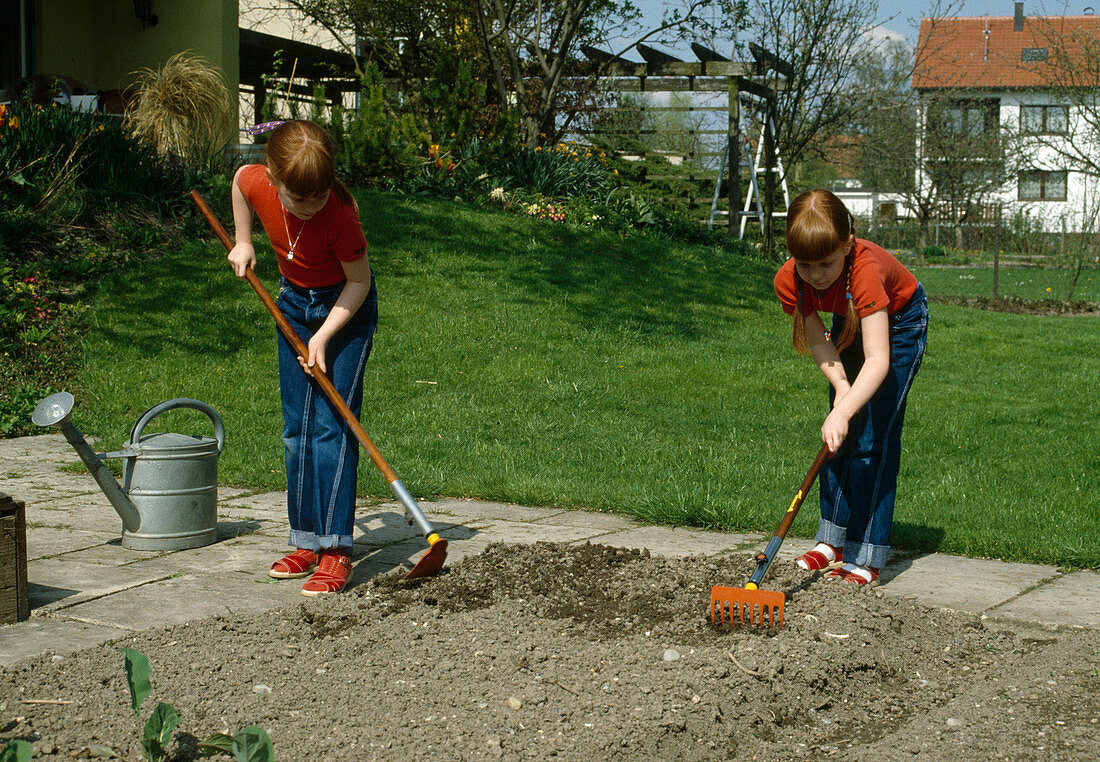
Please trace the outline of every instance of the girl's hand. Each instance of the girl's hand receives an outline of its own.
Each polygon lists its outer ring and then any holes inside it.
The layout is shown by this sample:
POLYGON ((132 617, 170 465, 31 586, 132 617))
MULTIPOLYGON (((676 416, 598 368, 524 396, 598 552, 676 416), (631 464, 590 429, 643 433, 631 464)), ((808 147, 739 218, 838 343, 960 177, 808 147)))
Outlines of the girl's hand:
POLYGON ((849 422, 848 416, 834 408, 823 424, 821 431, 823 441, 828 447, 831 454, 836 453, 846 437, 848 432, 849 422))
POLYGON ((325 353, 329 336, 325 333, 318 331, 310 340, 307 347, 308 353, 308 358, 298 358, 303 369, 308 375, 313 376, 313 367, 318 367, 322 373, 327 373, 327 368, 325 362, 325 353))
POLYGON ((244 278, 248 269, 254 268, 256 261, 254 246, 250 243, 237 242, 227 256, 227 257, 233 268, 235 275, 240 278, 244 278))

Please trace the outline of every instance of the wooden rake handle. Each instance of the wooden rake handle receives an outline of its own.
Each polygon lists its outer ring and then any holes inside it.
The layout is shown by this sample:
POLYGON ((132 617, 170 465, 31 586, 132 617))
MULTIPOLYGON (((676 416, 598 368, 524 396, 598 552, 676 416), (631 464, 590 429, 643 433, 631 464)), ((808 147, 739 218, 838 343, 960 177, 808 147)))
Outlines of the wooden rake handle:
POLYGON ((783 518, 775 534, 780 540, 784 539, 790 527, 796 518, 798 510, 811 486, 812 486, 829 454, 828 444, 823 444, 783 518))
POLYGON ((790 527, 793 523, 800 507, 809 489, 812 485, 829 454, 828 444, 823 444, 772 538, 764 551, 759 553, 755 556, 756 566, 747 587, 754 590, 758 588, 775 557, 790 527))

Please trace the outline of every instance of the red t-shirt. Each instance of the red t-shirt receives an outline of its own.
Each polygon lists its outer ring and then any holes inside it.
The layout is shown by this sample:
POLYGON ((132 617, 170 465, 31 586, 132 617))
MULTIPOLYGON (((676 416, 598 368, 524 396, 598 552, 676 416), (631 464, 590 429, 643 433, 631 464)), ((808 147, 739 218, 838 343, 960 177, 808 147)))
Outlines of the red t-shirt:
MULTIPOLYGON (((887 307, 888 314, 895 314, 910 300, 918 285, 918 280, 893 255, 874 243, 857 238, 851 276, 851 291, 858 314, 861 318, 887 307)), ((819 292, 803 281, 803 314, 809 314, 814 311, 829 312, 840 315, 847 315, 847 303, 843 272, 826 292, 819 292)), ((775 291, 786 313, 794 315, 798 294, 795 276, 795 264, 793 259, 787 259, 774 278, 775 291)))
POLYGON ((326 205, 311 218, 304 222, 283 208, 274 185, 270 182, 264 164, 245 166, 238 176, 238 187, 259 218, 276 254, 280 273, 292 283, 307 288, 320 288, 341 283, 346 279, 340 262, 356 261, 366 253, 366 241, 356 210, 341 202, 334 192, 330 192, 326 205), (293 258, 288 256, 293 245, 293 258))

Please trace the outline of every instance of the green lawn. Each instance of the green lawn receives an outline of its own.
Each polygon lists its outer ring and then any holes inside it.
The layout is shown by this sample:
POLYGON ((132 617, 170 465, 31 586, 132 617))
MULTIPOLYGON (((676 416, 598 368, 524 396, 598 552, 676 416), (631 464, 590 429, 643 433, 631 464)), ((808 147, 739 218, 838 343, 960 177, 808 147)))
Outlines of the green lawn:
MULTIPOLYGON (((1074 273, 1071 267, 1009 267, 1001 266, 998 275, 998 294, 1002 297, 1014 297, 1031 300, 1054 299, 1063 300, 1067 298, 1074 273)), ((993 269, 989 264, 978 267, 940 267, 914 266, 910 267, 924 285, 930 294, 942 296, 992 297, 993 269)), ((1073 294, 1073 301, 1100 301, 1100 270, 1093 266, 1081 270, 1073 294)))
MULTIPOLYGON (((378 194, 359 195, 380 294, 380 328, 367 370, 363 425, 409 489, 420 498, 446 495, 625 512, 654 522, 773 531, 817 450, 827 397, 818 370, 790 348, 789 324, 770 291, 773 266, 708 248, 599 232, 452 204, 378 194)), ((1100 376, 1100 319, 1033 317, 934 305, 929 349, 910 399, 894 544, 903 547, 1085 566, 1100 566, 1100 512, 1096 378, 1100 376)), ((101 287, 84 347, 85 369, 75 423, 107 449, 117 448, 142 410, 169 397, 196 397, 212 404, 224 416, 230 440, 219 464, 222 483, 260 489, 284 489, 273 322, 247 284, 233 277, 218 242, 191 241, 169 257, 119 274, 101 287)), ((210 429, 199 415, 175 410, 159 419, 164 429, 193 433, 210 429)), ((360 493, 388 497, 388 488, 364 456, 360 493)), ((811 496, 792 532, 807 537, 816 528, 816 500, 811 496)), ((272 287, 274 268, 265 244, 260 275, 272 287)))

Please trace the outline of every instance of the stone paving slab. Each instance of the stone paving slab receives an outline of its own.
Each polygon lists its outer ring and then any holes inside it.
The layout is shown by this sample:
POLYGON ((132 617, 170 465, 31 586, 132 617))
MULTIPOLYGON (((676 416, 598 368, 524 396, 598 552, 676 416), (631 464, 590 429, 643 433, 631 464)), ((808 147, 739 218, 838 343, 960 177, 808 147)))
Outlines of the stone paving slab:
POLYGON ((170 576, 170 572, 156 569, 146 569, 136 565, 112 565, 71 557, 62 559, 54 558, 40 560, 28 564, 28 597, 32 611, 32 616, 50 612, 81 601, 111 595, 135 586, 143 585, 170 576))
MULTIPOLYGON (((27 531, 27 557, 29 562, 37 559, 62 555, 80 550, 84 550, 104 544, 107 540, 102 533, 49 526, 40 526, 27 531)), ((117 536, 122 536, 120 531, 117 536)))
POLYGON ((94 625, 83 622, 51 617, 47 618, 33 618, 17 625, 0 627, 0 666, 10 667, 20 661, 46 653, 67 654, 80 650, 93 647, 108 641, 121 639, 131 633, 128 629, 111 625, 94 625))
MULTIPOLYGON (((455 500, 444 500, 419 503, 419 507, 426 514, 430 512, 471 519, 504 519, 512 521, 533 522, 563 513, 563 508, 535 508, 523 506, 516 506, 473 500, 455 500)), ((402 506, 394 502, 392 509, 398 512, 403 512, 402 506)))
POLYGON ((235 497, 223 498, 219 493, 219 519, 223 516, 232 517, 251 517, 287 521, 287 497, 286 492, 268 492, 256 494, 242 494, 235 497))
POLYGON ((700 530, 693 530, 660 526, 642 526, 627 530, 598 535, 598 543, 625 548, 648 549, 657 554, 674 557, 723 554, 755 547, 762 542, 766 542, 762 535, 712 533, 700 530))
POLYGON ((24 500, 27 505, 27 520, 29 524, 41 524, 57 527, 66 527, 78 530, 93 531, 117 537, 121 536, 123 525, 120 517, 102 492, 98 492, 81 495, 49 496, 36 498, 20 495, 19 499, 24 500))
POLYGON ((65 618, 101 626, 114 626, 136 631, 162 626, 182 623, 215 615, 240 615, 260 613, 291 602, 300 603, 300 587, 294 590, 254 571, 245 572, 236 571, 178 575, 121 591, 86 602, 68 606, 61 612, 65 618))
POLYGON ((566 526, 598 529, 604 532, 618 532, 638 527, 638 522, 632 518, 617 514, 569 510, 552 515, 534 522, 536 524, 558 527, 566 526))
POLYGON ((1058 576, 1037 587, 992 608, 986 612, 988 616, 1030 623, 1041 623, 1048 622, 1056 615, 1060 623, 1077 627, 1097 627, 1100 623, 1100 572, 1084 570, 1058 576))
POLYGON ((1026 590, 1054 577, 1059 573, 1057 567, 1046 565, 1013 563, 936 554, 900 558, 885 568, 880 579, 882 592, 888 596, 911 597, 929 605, 961 612, 980 613, 1008 601, 1026 590))
POLYGON ((289 550, 284 542, 274 537, 257 534, 252 534, 217 542, 205 547, 160 554, 134 564, 150 574, 155 573, 165 575, 184 573, 189 574, 203 572, 218 574, 237 572, 266 577, 266 573, 271 564, 289 550))

